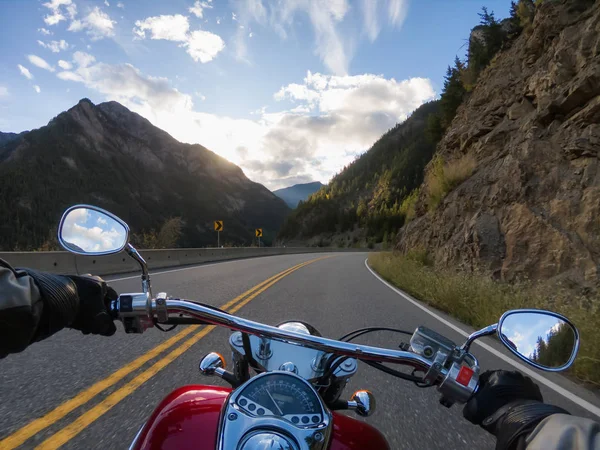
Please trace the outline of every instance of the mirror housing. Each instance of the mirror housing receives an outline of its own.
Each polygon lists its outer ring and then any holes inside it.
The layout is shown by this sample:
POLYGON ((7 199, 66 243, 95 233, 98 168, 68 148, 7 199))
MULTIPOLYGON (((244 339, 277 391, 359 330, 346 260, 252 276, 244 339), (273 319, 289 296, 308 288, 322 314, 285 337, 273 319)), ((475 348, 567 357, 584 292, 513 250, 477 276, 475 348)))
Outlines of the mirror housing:
POLYGON ((550 311, 534 309, 510 310, 503 314, 497 326, 497 334, 502 343, 515 355, 532 366, 542 370, 555 372, 565 370, 573 364, 579 348, 579 333, 577 329, 566 317, 550 311))
POLYGON ((114 254, 123 250, 129 242, 129 228, 126 223, 114 215, 100 208, 94 206, 81 204, 72 206, 65 211, 61 219, 58 229, 58 239, 62 247, 71 253, 94 256, 114 254))

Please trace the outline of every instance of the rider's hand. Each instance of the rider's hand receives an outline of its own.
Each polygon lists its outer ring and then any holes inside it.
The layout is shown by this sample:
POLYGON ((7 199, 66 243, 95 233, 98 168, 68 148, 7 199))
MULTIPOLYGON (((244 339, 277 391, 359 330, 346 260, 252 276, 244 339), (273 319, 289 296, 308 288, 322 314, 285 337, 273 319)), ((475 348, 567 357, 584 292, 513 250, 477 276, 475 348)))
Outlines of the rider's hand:
POLYGON ((28 269, 22 269, 34 279, 40 291, 43 307, 39 325, 33 340, 43 339, 65 327, 70 327, 81 331, 85 334, 97 334, 109 336, 115 333, 116 328, 109 314, 110 301, 117 298, 116 292, 111 288, 99 277, 83 276, 59 275, 28 269))
POLYGON ((464 407, 463 412, 464 417, 471 422, 477 425, 481 425, 484 420, 489 417, 502 407, 512 402, 520 400, 531 400, 541 402, 544 401, 538 386, 528 377, 523 376, 520 372, 514 371, 506 371, 498 370, 496 371, 487 371, 480 375, 479 382, 479 388, 464 407))
POLYGON ((76 284, 79 301, 79 310, 73 322, 70 327, 81 331, 85 334, 95 334, 107 336, 111 336, 117 331, 112 318, 109 314, 110 302, 118 297, 117 293, 110 287, 100 277, 84 276, 69 276, 68 277, 76 284))
POLYGON ((568 412, 555 406, 544 404, 542 396, 538 386, 528 377, 523 376, 519 371, 485 371, 480 377, 478 390, 467 403, 463 410, 464 417, 471 422, 480 426, 497 437, 496 449, 510 449, 516 444, 520 437, 525 436, 534 429, 540 421, 551 414, 568 412))

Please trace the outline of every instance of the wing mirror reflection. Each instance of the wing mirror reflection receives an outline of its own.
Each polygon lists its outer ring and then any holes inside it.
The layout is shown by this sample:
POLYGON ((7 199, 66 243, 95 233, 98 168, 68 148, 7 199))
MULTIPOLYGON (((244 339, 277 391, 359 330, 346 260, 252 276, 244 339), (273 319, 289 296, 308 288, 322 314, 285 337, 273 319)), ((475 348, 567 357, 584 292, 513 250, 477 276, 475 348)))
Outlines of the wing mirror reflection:
POLYGON ((104 255, 117 253, 123 250, 129 241, 129 228, 125 222, 108 212, 97 207, 86 205, 75 205, 66 210, 61 219, 58 231, 58 238, 61 246, 70 252, 82 255, 104 255))
POLYGON ((548 371, 563 371, 572 365, 579 347, 579 334, 577 329, 566 317, 553 312, 542 310, 525 309, 508 311, 501 318, 497 327, 497 333, 499 338, 509 350, 523 360, 540 369, 548 371))

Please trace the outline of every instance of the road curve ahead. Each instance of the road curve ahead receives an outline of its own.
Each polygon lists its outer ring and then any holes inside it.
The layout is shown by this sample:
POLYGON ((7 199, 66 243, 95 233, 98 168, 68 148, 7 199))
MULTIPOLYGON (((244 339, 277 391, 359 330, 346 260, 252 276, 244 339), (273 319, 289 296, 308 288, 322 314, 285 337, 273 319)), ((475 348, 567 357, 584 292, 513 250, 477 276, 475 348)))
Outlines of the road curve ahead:
MULTIPOLYGON (((218 379, 201 378, 197 369, 198 360, 210 350, 230 355, 227 343, 229 330, 195 327, 179 327, 168 334, 152 329, 142 335, 126 335, 121 328, 112 338, 84 336, 75 331, 66 330, 17 354, 0 361, 0 448, 126 449, 141 425, 164 396, 178 386, 193 383, 218 383, 218 379)), ((458 342, 465 340, 458 332, 396 293, 373 275, 365 266, 365 253, 339 253, 274 256, 156 272, 152 279, 155 292, 165 291, 171 295, 198 300, 227 309, 244 317, 270 324, 296 319, 311 323, 325 336, 337 338, 354 329, 377 325, 412 330, 419 325, 425 325, 458 342)), ((377 412, 366 420, 385 433, 393 449, 435 449, 494 448, 494 442, 486 433, 463 420, 460 407, 446 408, 439 404, 436 389, 422 389, 361 364, 345 393, 348 398, 355 389, 370 389, 377 398, 377 412)), ((557 375, 542 374, 545 379, 567 390, 565 395, 542 384, 544 398, 577 414, 597 419, 593 411, 576 403, 581 397, 598 406, 596 398, 557 375)), ((512 357, 502 359, 479 345, 473 348, 483 369, 513 368, 512 357)), ((378 333, 364 339, 362 343, 397 348, 402 338, 390 333, 378 333)), ((118 292, 139 291, 139 276, 112 277, 110 283, 118 292)), ((486 343, 505 357, 510 354, 489 338, 486 343)), ((451 324, 469 332, 469 328, 441 315, 451 324)))

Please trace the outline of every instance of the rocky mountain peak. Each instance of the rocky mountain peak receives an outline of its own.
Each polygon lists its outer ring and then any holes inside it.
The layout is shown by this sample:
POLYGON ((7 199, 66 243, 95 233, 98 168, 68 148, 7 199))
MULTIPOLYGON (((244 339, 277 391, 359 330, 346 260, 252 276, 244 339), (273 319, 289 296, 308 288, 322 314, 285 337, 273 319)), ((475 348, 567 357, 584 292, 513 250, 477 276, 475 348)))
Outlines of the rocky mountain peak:
POLYGON ((192 247, 212 244, 212 220, 224 220, 226 224, 222 242, 249 244, 253 238, 253 228, 258 227, 265 229, 265 239, 270 240, 281 225, 288 209, 284 202, 263 186, 248 179, 240 168, 202 146, 181 143, 146 119, 116 102, 108 102, 95 105, 88 99, 83 99, 74 106, 56 117, 46 126, 20 135, 18 140, 9 135, 6 143, 0 146, 0 192, 18 192, 18 195, 4 195, 0 204, 0 213, 6 218, 0 226, 0 250, 37 249, 55 235, 52 230, 65 207, 77 203, 95 204, 112 211, 130 223, 134 232, 150 234, 172 219, 180 226, 179 245, 192 247))

